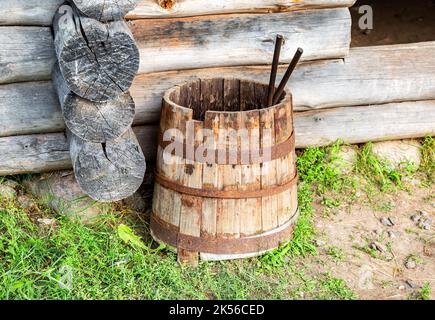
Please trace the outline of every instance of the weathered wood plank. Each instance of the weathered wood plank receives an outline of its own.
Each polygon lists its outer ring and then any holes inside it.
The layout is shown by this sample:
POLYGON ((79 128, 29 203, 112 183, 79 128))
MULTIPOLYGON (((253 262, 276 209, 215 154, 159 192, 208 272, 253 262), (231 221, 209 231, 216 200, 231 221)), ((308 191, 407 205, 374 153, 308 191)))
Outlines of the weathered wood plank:
MULTIPOLYGON (((261 148, 267 148, 276 144, 274 114, 275 110, 272 108, 269 108, 260 110, 260 126, 261 148)), ((262 197, 262 231, 266 232, 276 228, 278 225, 278 197, 274 196, 266 196, 262 197)), ((271 187, 277 185, 277 165, 279 160, 273 160, 271 161, 263 162, 261 168, 261 188, 266 189, 271 187)))
POLYGON ((236 0, 238 1, 230 0, 211 1, 199 0, 143 0, 138 3, 135 9, 127 15, 127 19, 155 18, 184 17, 217 14, 242 13, 259 13, 282 12, 312 8, 350 7, 354 4, 355 0, 236 0))
POLYGON ((394 103, 390 104, 374 106, 367 106, 347 108, 343 107, 339 108, 326 109, 321 111, 310 111, 299 113, 295 113, 297 148, 303 148, 310 146, 321 146, 330 144, 338 139, 342 139, 348 143, 360 143, 370 141, 380 141, 422 137, 426 135, 435 135, 435 100, 430 101, 394 103))
POLYGON ((0 55, 0 84, 24 81, 47 80, 51 78, 51 71, 55 61, 53 42, 50 29, 45 27, 0 27, 0 42, 1 46, 0 55))
MULTIPOLYGON (((203 198, 186 195, 182 195, 181 198, 180 229, 180 233, 196 237, 201 237, 201 226, 203 202, 203 198)), ((184 185, 194 188, 202 188, 203 181, 202 176, 203 168, 203 164, 187 160, 186 161, 186 166, 181 176, 181 180, 184 185)), ((190 132, 188 131, 187 143, 193 143, 195 147, 199 147, 203 142, 203 122, 198 121, 194 121, 188 124, 192 129, 190 132)), ((178 247, 178 261, 181 263, 187 263, 192 266, 196 266, 198 264, 199 252, 189 251, 178 247)))
POLYGON ((37 133, 42 133, 59 132, 65 129, 64 120, 60 108, 57 96, 53 87, 52 82, 43 81, 41 82, 30 82, 2 85, 0 85, 0 136, 11 136, 20 134, 23 135, 37 133))
MULTIPOLYGON (((268 64, 272 59, 274 48, 274 38, 277 32, 283 34, 286 40, 281 61, 285 62, 291 60, 291 54, 299 46, 305 48, 304 59, 311 60, 344 57, 349 53, 351 19, 349 11, 345 9, 326 9, 328 10, 293 12, 268 15, 258 14, 236 15, 223 15, 188 18, 148 20, 138 20, 130 22, 130 28, 140 50, 140 58, 139 73, 144 73, 197 68, 259 64, 268 64)), ((119 21, 110 23, 108 29, 94 20, 81 17, 78 31, 70 19, 61 21, 71 21, 59 29, 65 34, 56 37, 58 61, 64 60, 63 66, 74 73, 77 66, 79 79, 88 76, 87 86, 85 80, 80 87, 95 86, 92 79, 109 87, 106 73, 115 79, 122 90, 128 87, 132 76, 130 71, 136 68, 137 59, 125 59, 125 55, 133 50, 130 45, 132 41, 129 36, 124 23, 119 21), (102 79, 93 79, 88 74, 95 74, 95 67, 102 73, 102 79), (95 54, 103 66, 95 65, 95 54), (82 30, 86 35, 86 39, 81 35, 82 30)), ((0 43, 4 44, 0 56, 2 67, 0 71, 0 83, 6 83, 50 79, 55 54, 50 28, 42 27, 0 27, 0 43)), ((79 92, 69 84, 73 91, 81 96, 85 93, 79 92)), ((68 73, 62 68, 62 72, 68 82, 68 73)), ((57 35, 57 22, 56 18, 54 28, 57 35)))
POLYGON ((272 60, 274 49, 274 41, 276 33, 281 33, 285 39, 281 57, 282 63, 291 61, 291 55, 299 46, 304 48, 304 60, 310 60, 343 57, 348 54, 350 43, 351 16, 348 9, 327 9, 266 15, 258 14, 236 15, 222 15, 186 18, 151 20, 133 20, 129 24, 140 51, 141 61, 139 73, 209 67, 260 64, 268 64, 272 60))
MULTIPOLYGON (((333 60, 300 64, 291 78, 287 89, 293 93, 294 107, 295 111, 306 111, 312 109, 358 105, 382 104, 392 102, 435 99, 435 41, 426 43, 360 48, 351 48, 350 55, 344 60, 333 60), (402 63, 411 59, 413 63, 402 63)), ((64 126, 53 88, 50 82, 31 82, 0 86, 0 136, 61 131, 64 126)), ((155 73, 137 76, 130 91, 136 105, 135 125, 155 123, 159 120, 162 97, 165 91, 177 84, 201 78, 214 78, 219 77, 249 79, 267 83, 271 67, 229 67, 155 73)), ((285 68, 280 68, 279 82, 285 68)))
MULTIPOLYGON (((190 16, 216 14, 241 13, 258 13, 281 12, 311 8, 351 7, 356 0, 237 0, 239 1, 229 0, 212 1, 202 0, 141 0, 133 11, 128 14, 126 19, 153 18, 184 17, 190 16)), ((0 13, 0 25, 39 25, 46 26, 51 25, 55 11, 65 0, 1 0, 2 9, 0 13)))
POLYGON ((0 25, 21 25, 48 26, 52 24, 52 20, 57 9, 66 0, 46 0, 42 1, 38 0, 1 0, 0 25))
MULTIPOLYGON (((29 173, 36 173, 68 169, 72 168, 68 142, 65 133, 36 134, 32 135, 17 136, 0 138, 0 175, 20 174, 29 173)), ((133 128, 146 159, 151 162, 155 160, 156 154, 157 126, 146 126, 144 127, 137 127, 133 128)))

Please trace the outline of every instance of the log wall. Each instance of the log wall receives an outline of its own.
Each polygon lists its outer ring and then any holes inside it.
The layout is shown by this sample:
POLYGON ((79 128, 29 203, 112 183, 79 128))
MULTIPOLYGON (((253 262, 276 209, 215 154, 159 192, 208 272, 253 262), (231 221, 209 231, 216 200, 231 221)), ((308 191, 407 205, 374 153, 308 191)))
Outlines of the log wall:
MULTIPOLYGON (((213 1, 195 0, 160 1, 156 0, 141 0, 134 11, 127 14, 128 24, 137 41, 141 58, 140 70, 133 82, 131 93, 136 104, 135 132, 147 158, 152 161, 155 157, 155 125, 158 121, 162 95, 171 86, 197 78, 232 77, 267 82, 269 74, 272 57, 275 35, 279 32, 285 36, 286 43, 283 49, 284 61, 288 61, 297 46, 305 48, 304 61, 296 70, 287 87, 294 95, 297 147, 329 144, 339 138, 351 143, 420 137, 434 134, 435 120, 435 42, 349 49, 350 39, 350 16, 347 8, 353 4, 355 0, 269 0, 213 1)), ((71 168, 66 138, 63 132, 65 126, 58 100, 50 80, 55 59, 55 55, 50 25, 54 13, 63 0, 3 0, 0 15, 0 126, 0 175, 71 168)), ((286 66, 282 66, 278 80, 284 71, 286 66)))
MULTIPOLYGON (((287 89, 293 93, 295 111, 320 110, 326 108, 382 104, 393 102, 425 100, 435 99, 435 41, 426 43, 358 48, 351 49, 349 56, 344 59, 335 59, 301 64, 296 70, 288 85, 287 89), (402 62, 411 59, 415 59, 412 64, 402 62)), ((0 85, 0 136, 23 134, 56 132, 64 128, 61 112, 51 81, 0 85)), ((232 77, 268 82, 269 67, 257 66, 214 68, 154 73, 138 75, 134 81, 131 93, 136 104, 135 125, 158 123, 163 93, 174 85, 197 78, 232 77)), ((279 81, 286 67, 282 67, 278 77, 279 81)))
MULTIPOLYGON (((435 100, 425 101, 396 103, 373 106, 362 106, 350 108, 334 108, 315 111, 300 112, 295 114, 296 148, 303 148, 313 146, 325 146, 334 142, 338 139, 342 139, 349 143, 361 143, 369 141, 379 141, 397 139, 417 138, 427 135, 435 135, 435 100)), ((0 138, 0 175, 5 175, 51 171, 72 168, 69 152, 69 147, 65 134, 61 132, 57 133, 26 135, 0 138)), ((157 146, 157 135, 158 127, 154 125, 134 127, 134 131, 147 159, 151 162, 155 161, 157 146)))
MULTIPOLYGON (((328 10, 282 13, 270 15, 260 14, 212 16, 189 18, 145 20, 138 20, 128 23, 139 48, 141 62, 138 73, 143 73, 207 67, 264 64, 271 63, 274 47, 274 38, 277 33, 282 33, 287 39, 283 49, 282 62, 288 62, 298 46, 305 48, 303 59, 310 60, 344 57, 349 53, 351 20, 348 9, 328 9, 328 10)), ((55 59, 55 52, 50 27, 0 27, 0 43, 4 44, 0 54, 3 69, 0 73, 0 84, 27 81, 36 81, 50 79, 55 59)))

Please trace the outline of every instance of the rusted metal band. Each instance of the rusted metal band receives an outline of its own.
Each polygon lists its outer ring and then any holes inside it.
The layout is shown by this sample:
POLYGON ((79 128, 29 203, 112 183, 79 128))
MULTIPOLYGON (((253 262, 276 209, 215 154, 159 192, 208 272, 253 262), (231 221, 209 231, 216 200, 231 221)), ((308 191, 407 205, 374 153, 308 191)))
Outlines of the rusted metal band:
POLYGON ((190 251, 215 254, 242 254, 257 253, 267 251, 276 248, 282 243, 290 240, 292 235, 295 218, 298 213, 297 208, 296 211, 286 224, 268 232, 254 236, 230 239, 226 238, 208 236, 196 237, 180 233, 179 228, 157 217, 154 212, 151 216, 151 232, 156 239, 165 243, 173 247, 190 251))
POLYGON ((155 182, 166 188, 179 193, 192 196, 199 197, 207 198, 230 199, 238 199, 257 198, 276 195, 284 192, 290 189, 297 183, 298 178, 297 171, 293 178, 288 182, 282 185, 275 186, 275 185, 259 190, 248 190, 244 191, 234 190, 217 190, 203 189, 193 188, 182 185, 167 178, 157 173, 155 175, 155 182))
MULTIPOLYGON (((284 142, 257 150, 238 149, 237 152, 232 153, 224 149, 211 149, 207 148, 207 152, 211 152, 213 156, 214 162, 210 164, 224 165, 239 164, 258 164, 279 159, 289 155, 295 148, 295 133, 293 131, 290 137, 284 142)), ((184 159, 193 161, 199 163, 207 163, 207 157, 197 157, 196 154, 197 149, 193 146, 180 141, 163 141, 163 135, 160 131, 159 136, 159 145, 163 150, 170 145, 173 149, 170 154, 175 155, 177 150, 181 153, 182 149, 182 158, 184 159)))

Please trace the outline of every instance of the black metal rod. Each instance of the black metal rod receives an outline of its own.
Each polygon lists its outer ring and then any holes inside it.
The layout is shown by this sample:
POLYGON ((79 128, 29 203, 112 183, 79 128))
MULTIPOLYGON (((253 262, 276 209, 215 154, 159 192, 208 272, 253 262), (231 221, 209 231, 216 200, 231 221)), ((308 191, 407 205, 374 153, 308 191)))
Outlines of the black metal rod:
POLYGON ((274 54, 273 59, 271 72, 268 91, 267 106, 268 107, 272 106, 273 105, 273 101, 275 90, 275 85, 277 73, 280 57, 281 48, 284 40, 283 36, 278 34, 276 38, 274 54))
POLYGON ((303 49, 302 48, 298 48, 291 62, 282 79, 274 95, 273 102, 273 104, 277 104, 290 78, 300 59, 303 53, 303 49))

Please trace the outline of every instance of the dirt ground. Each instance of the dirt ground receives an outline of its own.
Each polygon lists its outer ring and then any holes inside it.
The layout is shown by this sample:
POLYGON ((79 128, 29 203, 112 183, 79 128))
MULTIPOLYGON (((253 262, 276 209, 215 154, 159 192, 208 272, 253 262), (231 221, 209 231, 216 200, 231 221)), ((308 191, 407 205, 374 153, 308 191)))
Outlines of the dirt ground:
POLYGON ((329 271, 333 276, 344 279, 349 287, 357 294, 360 299, 407 299, 417 294, 422 288, 425 283, 429 283, 432 290, 431 299, 435 298, 434 290, 435 286, 435 234, 432 226, 431 230, 423 230, 410 217, 420 210, 426 211, 431 218, 435 219, 435 189, 414 187, 409 192, 399 191, 395 194, 384 194, 377 205, 382 209, 374 210, 365 195, 360 195, 360 199, 351 205, 344 205, 325 213, 325 206, 316 203, 315 227, 318 233, 319 256, 308 259, 313 274, 329 271), (394 222, 394 226, 387 226, 381 223, 381 218, 389 218, 394 222), (413 260, 416 268, 408 269, 405 265, 408 260, 413 260), (367 250, 373 242, 382 250, 367 250))
POLYGON ((435 41, 435 0, 396 0, 392 1, 382 0, 359 0, 351 10, 353 23, 352 34, 352 46, 355 47, 377 45, 400 44, 427 41, 435 41), (358 22, 361 16, 358 12, 358 8, 362 5, 370 5, 373 9, 374 28, 370 31, 363 31, 358 26, 358 22))

